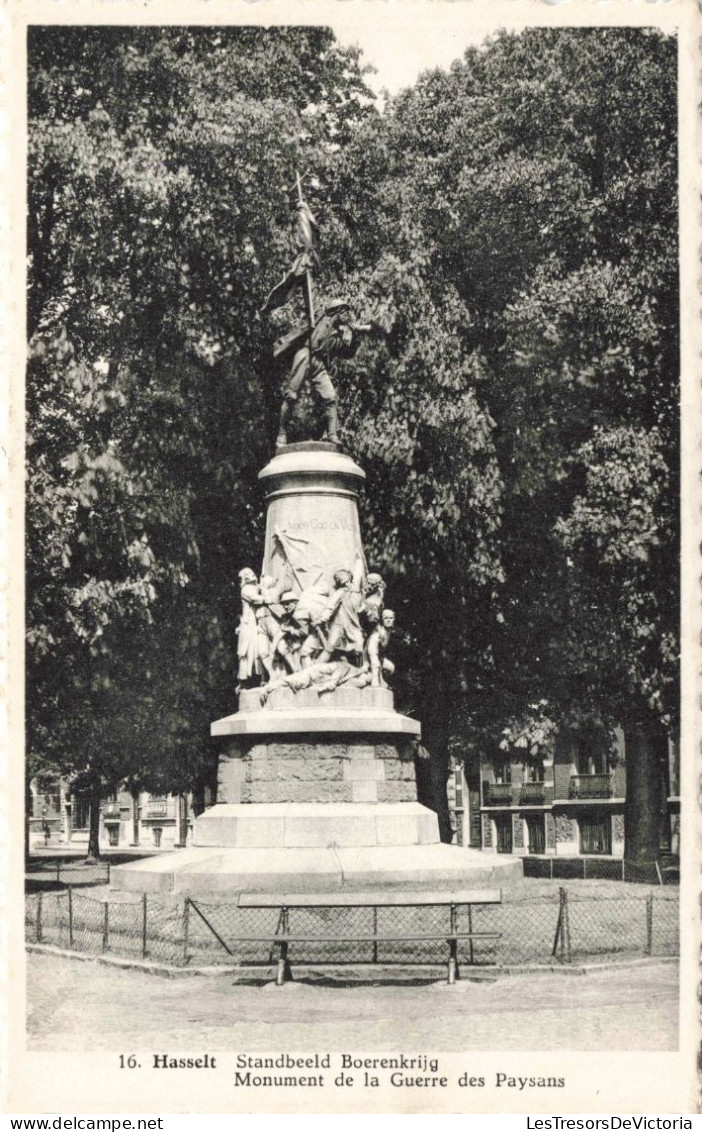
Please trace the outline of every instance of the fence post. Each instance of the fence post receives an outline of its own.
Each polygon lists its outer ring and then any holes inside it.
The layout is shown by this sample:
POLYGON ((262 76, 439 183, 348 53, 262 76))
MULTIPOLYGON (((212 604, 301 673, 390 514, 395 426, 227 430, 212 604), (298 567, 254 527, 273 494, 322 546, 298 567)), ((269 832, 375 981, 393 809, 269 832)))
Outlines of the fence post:
POLYGON ((374 905, 373 910, 373 937, 372 962, 377 964, 378 960, 378 942, 377 938, 378 930, 378 911, 377 906, 374 905))
POLYGON ((457 910, 456 905, 452 903, 450 906, 450 930, 452 937, 449 941, 449 953, 447 979, 448 984, 452 985, 455 983, 458 973, 457 950, 458 952, 458 941, 455 937, 458 930, 457 910))
POLYGON ((107 882, 108 886, 110 885, 111 881, 111 865, 109 861, 106 863, 107 877, 107 882))
POLYGON ((42 910, 43 894, 40 890, 38 894, 37 904, 36 925, 36 930, 37 942, 41 943, 43 939, 42 920, 42 910))
POLYGON ((142 957, 146 958, 147 952, 147 894, 145 891, 142 896, 142 957))
POLYGON ((277 986, 283 986, 291 976, 288 954, 289 947, 288 942, 288 936, 290 931, 289 920, 289 907, 283 906, 281 910, 281 926, 283 938, 279 939, 278 946, 279 950, 275 984, 277 986))
POLYGON ((557 951, 560 951, 560 962, 565 963, 571 963, 571 945, 567 894, 567 890, 561 886, 559 890, 559 913, 556 931, 552 951, 552 958, 556 956, 557 951))
POLYGON ((564 933, 563 931, 565 946, 565 963, 571 963, 572 959, 569 911, 567 889, 563 888, 562 893, 564 917, 564 933))
POLYGON ((621 862, 621 876, 622 882, 624 882, 626 878, 625 873, 625 859, 626 858, 622 857, 621 862))
POLYGON ((108 950, 109 942, 109 902, 105 899, 104 904, 103 935, 103 943, 102 948, 103 952, 108 950))
POLYGON ((470 934, 469 943, 469 948, 470 964, 474 966, 474 942, 472 936, 473 929, 472 912, 472 905, 468 904, 467 908, 468 926, 468 930, 470 934))
POLYGON ((653 950, 653 891, 646 896, 646 943, 645 954, 651 957, 653 950))
POLYGON ((68 894, 68 925, 69 947, 73 947, 74 938, 73 935, 73 901, 72 886, 69 885, 67 890, 68 894))
POLYGON ((190 898, 185 895, 183 914, 183 964, 187 965, 189 958, 188 952, 189 938, 189 910, 190 898))
POLYGON ((583 859, 583 879, 587 879, 587 859, 585 856, 583 859))
POLYGON ((563 912, 563 905, 561 895, 561 891, 559 888, 559 909, 555 935, 552 950, 552 958, 556 957, 559 947, 559 943, 562 947, 563 912))

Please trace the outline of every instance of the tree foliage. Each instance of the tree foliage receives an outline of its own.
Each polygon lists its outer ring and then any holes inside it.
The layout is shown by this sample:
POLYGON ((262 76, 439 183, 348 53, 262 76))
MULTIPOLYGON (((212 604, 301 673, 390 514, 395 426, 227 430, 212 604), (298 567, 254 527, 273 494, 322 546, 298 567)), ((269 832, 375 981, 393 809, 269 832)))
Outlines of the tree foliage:
POLYGON ((493 436, 501 483, 500 563, 504 580, 495 605, 494 676, 485 681, 487 715, 502 731, 505 718, 513 718, 516 737, 533 704, 545 700, 558 723, 654 717, 675 724, 678 582, 668 566, 677 559, 677 415, 678 399, 675 43, 653 32, 610 29, 539 31, 497 37, 487 49, 473 49, 447 73, 429 73, 395 101, 391 130, 397 161, 405 170, 407 205, 433 250, 434 271, 452 284, 464 305, 462 345, 475 361, 475 390, 480 405, 496 425, 493 436))
POLYGON ((261 526, 254 479, 267 454, 276 402, 266 336, 254 313, 280 267, 289 222, 290 190, 296 166, 320 162, 366 112, 367 97, 354 52, 340 50, 324 29, 285 29, 271 36, 252 30, 32 29, 30 103, 28 456, 29 748, 43 759, 58 751, 67 772, 108 784, 129 776, 143 785, 186 785, 207 762, 207 727, 213 713, 231 709, 231 653, 238 613, 237 566, 258 557, 261 526))
POLYGON ((539 29, 497 37, 444 71, 428 72, 379 113, 364 85, 360 58, 320 28, 36 28, 30 34, 28 481, 28 706, 31 750, 92 778, 185 786, 206 771, 208 720, 231 708, 239 567, 258 563, 263 529, 256 474, 271 452, 282 376, 271 362, 270 342, 290 313, 263 320, 256 313, 287 262, 294 171, 303 170, 320 231, 322 295, 344 297, 377 331, 338 375, 345 440, 369 475, 361 516, 368 559, 389 581, 388 600, 398 611, 398 698, 420 716, 439 769, 450 744, 544 747, 556 726, 611 728, 614 721, 675 725, 677 670, 677 329, 675 43, 648 29, 539 29))

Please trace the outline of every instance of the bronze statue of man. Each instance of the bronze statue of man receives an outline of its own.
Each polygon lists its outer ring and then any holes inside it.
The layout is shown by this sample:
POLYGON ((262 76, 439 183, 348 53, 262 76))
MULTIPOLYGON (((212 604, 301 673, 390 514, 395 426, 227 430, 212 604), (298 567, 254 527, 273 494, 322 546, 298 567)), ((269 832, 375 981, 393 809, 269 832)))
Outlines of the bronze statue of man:
POLYGON ((287 428, 303 382, 309 380, 317 400, 322 406, 326 420, 324 439, 339 444, 339 427, 336 392, 329 370, 332 356, 352 357, 358 347, 358 333, 370 331, 371 326, 354 324, 347 319, 348 304, 342 300, 335 300, 327 304, 321 316, 316 310, 313 286, 313 272, 319 262, 315 246, 317 227, 315 219, 302 193, 302 178, 296 173, 297 205, 292 241, 293 263, 283 278, 269 293, 259 313, 264 314, 285 305, 298 293, 302 293, 306 320, 278 341, 274 348, 274 358, 286 358, 292 354, 291 368, 284 390, 277 443, 277 448, 287 444, 287 428))
POLYGON ((277 447, 287 444, 287 428, 303 383, 309 379, 316 397, 323 409, 326 421, 324 439, 339 444, 339 427, 336 390, 329 372, 332 357, 352 357, 358 347, 360 334, 370 330, 369 326, 352 323, 347 318, 348 304, 342 300, 334 300, 327 305, 323 314, 311 330, 306 326, 300 326, 280 340, 274 348, 274 356, 279 359, 293 354, 290 373, 285 385, 281 410, 277 447))

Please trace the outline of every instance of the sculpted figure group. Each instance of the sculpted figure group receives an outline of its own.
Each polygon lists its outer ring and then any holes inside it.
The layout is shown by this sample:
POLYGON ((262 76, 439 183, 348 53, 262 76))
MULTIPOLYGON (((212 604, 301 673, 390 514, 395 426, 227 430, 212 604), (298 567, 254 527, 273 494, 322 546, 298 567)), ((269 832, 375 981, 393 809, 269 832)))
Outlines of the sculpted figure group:
POLYGON ((394 668, 386 653, 395 623, 394 612, 384 607, 385 584, 379 574, 369 574, 365 580, 362 560, 358 555, 353 570, 341 569, 335 572, 331 589, 320 581, 296 594, 291 588, 292 577, 286 573, 279 582, 264 573, 258 581, 253 570, 244 567, 239 574, 242 603, 242 612, 238 630, 238 687, 261 685, 261 702, 265 705, 272 689, 288 686, 295 691, 315 685, 320 695, 342 685, 382 687, 394 668))

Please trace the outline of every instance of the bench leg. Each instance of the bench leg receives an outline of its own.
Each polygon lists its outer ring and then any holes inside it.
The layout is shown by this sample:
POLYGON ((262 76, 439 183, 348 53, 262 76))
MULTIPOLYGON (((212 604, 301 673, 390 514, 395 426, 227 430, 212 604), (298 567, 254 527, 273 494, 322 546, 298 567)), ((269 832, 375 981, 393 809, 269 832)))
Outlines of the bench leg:
POLYGON ((448 970, 447 981, 449 985, 454 985, 459 975, 457 953, 457 940, 449 940, 449 947, 448 970))
POLYGON ((276 986, 282 986, 291 977, 291 973, 288 958, 288 942, 284 941, 279 944, 279 955, 276 974, 276 986))

